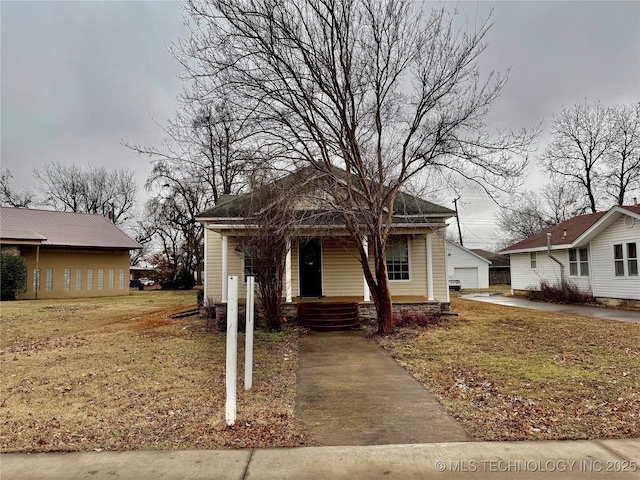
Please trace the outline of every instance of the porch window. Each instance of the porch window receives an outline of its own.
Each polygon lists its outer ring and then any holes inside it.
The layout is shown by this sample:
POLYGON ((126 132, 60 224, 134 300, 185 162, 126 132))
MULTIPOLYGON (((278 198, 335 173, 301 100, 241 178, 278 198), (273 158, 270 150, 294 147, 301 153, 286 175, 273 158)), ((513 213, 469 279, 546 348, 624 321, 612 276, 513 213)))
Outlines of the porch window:
POLYGON ((530 252, 530 268, 532 269, 536 269, 537 267, 537 252, 530 252))
POLYGON ((114 269, 112 268, 111 267, 108 271, 108 288, 110 289, 114 289, 114 269))
POLYGON ((93 268, 88 268, 87 271, 87 290, 92 290, 93 288, 93 268))
POLYGON ((104 288, 104 269, 100 268, 99 270, 98 268, 97 277, 98 277, 97 282, 97 286, 98 290, 103 290, 104 288))
POLYGON ((76 270, 76 274, 75 285, 76 291, 82 290, 82 270, 81 268, 77 268, 76 270))
POLYGON ((124 289, 125 287, 125 270, 124 268, 120 268, 119 271, 119 289, 124 289))
POLYGON ((390 237, 386 249, 387 272, 389 280, 409 280, 409 261, 408 242, 406 236, 398 236, 396 237, 390 237))
POLYGON ((587 248, 581 248, 577 249, 573 249, 569 250, 569 258, 570 276, 588 276, 589 274, 588 252, 587 248))

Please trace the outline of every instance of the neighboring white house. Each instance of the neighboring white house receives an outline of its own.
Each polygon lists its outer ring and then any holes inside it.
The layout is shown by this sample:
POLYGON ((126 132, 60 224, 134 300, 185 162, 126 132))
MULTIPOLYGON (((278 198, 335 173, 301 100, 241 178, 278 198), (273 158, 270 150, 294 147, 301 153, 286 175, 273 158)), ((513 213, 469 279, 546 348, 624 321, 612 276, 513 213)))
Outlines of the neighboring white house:
POLYGON ((447 261, 448 275, 460 280, 462 289, 481 289, 489 287, 489 269, 490 261, 475 253, 453 242, 447 241, 447 261))
POLYGON ((640 248, 640 205, 632 206, 616 206, 606 212, 578 216, 547 229, 501 251, 500 253, 509 254, 511 259, 511 275, 512 287, 514 291, 536 290, 544 279, 551 283, 558 283, 562 276, 584 290, 591 292, 594 297, 600 301, 614 300, 640 300, 640 278, 638 268, 638 252, 640 248), (547 248, 547 240, 549 233, 551 248, 547 248))

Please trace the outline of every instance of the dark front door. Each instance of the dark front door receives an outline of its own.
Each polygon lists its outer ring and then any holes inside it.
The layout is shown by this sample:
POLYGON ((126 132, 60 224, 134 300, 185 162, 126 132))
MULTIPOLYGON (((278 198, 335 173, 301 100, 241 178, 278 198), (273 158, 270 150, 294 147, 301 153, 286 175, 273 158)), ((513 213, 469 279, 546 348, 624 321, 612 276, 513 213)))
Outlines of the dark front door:
POLYGON ((317 238, 300 239, 299 244, 299 261, 300 283, 300 297, 318 297, 322 296, 321 263, 321 239, 317 238))

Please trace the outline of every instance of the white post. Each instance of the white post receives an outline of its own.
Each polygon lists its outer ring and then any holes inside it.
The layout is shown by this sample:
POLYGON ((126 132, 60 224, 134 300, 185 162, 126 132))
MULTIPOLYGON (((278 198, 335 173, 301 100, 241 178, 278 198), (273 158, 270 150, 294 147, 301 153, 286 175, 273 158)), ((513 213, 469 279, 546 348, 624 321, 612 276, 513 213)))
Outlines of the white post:
POLYGON ((285 267, 286 267, 285 272, 285 290, 286 302, 290 303, 292 300, 291 269, 291 241, 289 238, 286 243, 286 247, 287 251, 286 250, 285 267))
POLYGON ((245 377, 244 381, 245 385, 245 390, 249 391, 252 387, 252 370, 253 356, 254 322, 254 290, 255 276, 247 276, 247 283, 246 306, 245 310, 246 322, 245 347, 245 377))
POLYGON ((448 253, 449 246, 447 241, 445 237, 444 242, 445 264, 445 282, 446 302, 450 302, 450 291, 448 285, 449 272, 448 267, 448 261, 449 251, 448 253))
POLYGON ((204 247, 203 270, 203 294, 204 292, 203 299, 203 305, 206 300, 207 296, 207 268, 208 238, 208 230, 205 226, 204 233, 204 247))
POLYGON ((428 284, 427 287, 427 291, 428 301, 434 301, 433 282, 433 275, 432 252, 432 234, 427 232, 426 239, 426 249, 427 271, 427 280, 428 284))
POLYGON ((222 302, 225 303, 228 301, 228 241, 228 237, 223 234, 222 237, 222 256, 221 260, 222 266, 222 302))
MULTIPOLYGON (((370 290, 367 282, 366 277, 363 272, 364 290, 364 301, 369 303, 370 299, 370 290)), ((368 237, 364 235, 362 241, 364 250, 367 258, 368 260, 368 237)))
POLYGON ((226 362, 226 411, 225 418, 228 426, 234 425, 236 417, 236 390, 237 366, 238 304, 238 276, 228 276, 229 296, 227 306, 227 329, 226 362))

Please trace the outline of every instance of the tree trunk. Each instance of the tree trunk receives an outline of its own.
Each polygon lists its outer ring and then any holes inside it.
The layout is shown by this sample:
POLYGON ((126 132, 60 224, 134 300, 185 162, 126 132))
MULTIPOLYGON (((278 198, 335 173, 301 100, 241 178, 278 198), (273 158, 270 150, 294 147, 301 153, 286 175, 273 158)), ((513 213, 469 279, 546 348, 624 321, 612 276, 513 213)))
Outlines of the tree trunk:
POLYGON ((378 334, 385 334, 393 332, 394 327, 392 307, 392 301, 389 286, 386 268, 386 258, 379 258, 378 261, 383 263, 377 267, 377 285, 375 289, 372 293, 378 319, 378 334))

